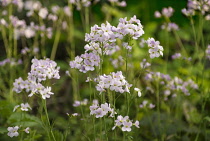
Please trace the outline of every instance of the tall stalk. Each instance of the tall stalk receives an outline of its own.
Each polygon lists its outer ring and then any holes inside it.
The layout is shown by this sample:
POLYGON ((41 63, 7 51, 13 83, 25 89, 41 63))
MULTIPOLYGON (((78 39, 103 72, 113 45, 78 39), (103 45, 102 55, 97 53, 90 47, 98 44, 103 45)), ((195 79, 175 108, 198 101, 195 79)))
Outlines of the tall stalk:
POLYGON ((56 29, 55 40, 54 41, 52 50, 50 59, 53 60, 55 59, 56 54, 58 46, 58 45, 60 38, 61 34, 61 30, 59 26, 60 25, 62 24, 62 20, 63 20, 64 13, 61 13, 60 18, 58 22, 58 25, 56 29))
POLYGON ((47 109, 46 100, 44 99, 42 99, 42 103, 46 118, 47 118, 47 126, 45 128, 47 133, 48 133, 50 141, 51 139, 51 135, 53 139, 53 141, 56 141, 54 134, 52 130, 52 129, 49 118, 47 109))

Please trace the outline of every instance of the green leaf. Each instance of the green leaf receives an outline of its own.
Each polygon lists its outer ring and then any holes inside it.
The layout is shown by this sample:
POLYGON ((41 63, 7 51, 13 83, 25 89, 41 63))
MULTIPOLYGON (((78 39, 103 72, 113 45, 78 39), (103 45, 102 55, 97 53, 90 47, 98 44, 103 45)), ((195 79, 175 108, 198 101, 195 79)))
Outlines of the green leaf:
POLYGON ((210 121, 210 117, 209 118, 208 116, 203 119, 207 120, 209 123, 210 121))
POLYGON ((42 123, 39 118, 36 117, 31 115, 20 113, 16 112, 18 113, 14 113, 8 118, 7 123, 15 125, 21 125, 25 126, 30 127, 34 126, 39 125, 39 126, 43 124, 42 123))
POLYGON ((55 139, 61 141, 65 140, 64 139, 63 134, 59 131, 53 131, 55 139))
POLYGON ((0 127, 0 134, 5 134, 3 133, 7 132, 7 128, 3 127, 0 127))

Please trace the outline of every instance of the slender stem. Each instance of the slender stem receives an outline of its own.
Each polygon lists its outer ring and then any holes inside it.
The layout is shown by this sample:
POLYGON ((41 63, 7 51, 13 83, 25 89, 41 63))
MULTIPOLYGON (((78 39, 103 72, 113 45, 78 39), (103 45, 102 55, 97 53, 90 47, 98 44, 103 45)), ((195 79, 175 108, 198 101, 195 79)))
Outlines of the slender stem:
POLYGON ((197 35, 195 29, 194 22, 192 18, 193 17, 190 17, 190 21, 192 28, 194 37, 195 45, 196 49, 195 47, 195 51, 194 55, 197 54, 199 46, 198 48, 198 46, 197 35))
POLYGON ((5 29, 2 25, 1 28, 2 33, 1 31, 3 40, 5 48, 5 49, 7 56, 8 57, 9 57, 8 54, 9 53, 8 42, 5 29))
POLYGON ((100 128, 100 133, 101 131, 100 140, 102 141, 103 139, 102 140, 103 131, 102 133, 103 129, 102 131, 103 123, 103 122, 101 118, 100 119, 100 125, 101 123, 100 128))
POLYGON ((166 60, 165 63, 166 61, 165 68, 165 72, 167 75, 168 64, 169 50, 169 35, 167 30, 165 30, 166 46, 165 48, 167 49, 165 49, 166 51, 165 50, 166 54, 165 57, 166 55, 166 60))
POLYGON ((173 34, 174 34, 177 41, 182 51, 183 54, 184 52, 184 56, 185 54, 187 58, 188 56, 187 52, 180 38, 177 33, 177 31, 173 30, 173 34))
POLYGON ((126 134, 127 133, 123 132, 123 141, 126 141, 126 134))
POLYGON ((89 28, 91 27, 89 27, 90 25, 89 21, 90 23, 89 16, 89 7, 85 7, 85 28, 86 26, 85 31, 87 34, 89 32, 89 28))
MULTIPOLYGON (((115 122, 115 114, 116 106, 115 105, 116 101, 115 96, 115 91, 113 94, 113 103, 114 109, 113 113, 114 119, 113 117, 113 122, 115 122)), ((116 141, 116 130, 114 130, 114 140, 116 141)))
POLYGON ((9 80, 10 80, 9 83, 10 89, 9 96, 9 100, 11 103, 14 102, 13 93, 13 89, 12 91, 13 86, 13 82, 14 74, 13 66, 10 64, 9 71, 10 75, 9 80))
POLYGON ((83 13, 86 13, 82 11, 84 11, 83 7, 80 12, 80 16, 81 18, 84 31, 86 32, 85 29, 86 31, 85 19, 83 13))
MULTIPOLYGON (((126 67, 126 71, 125 69, 126 73, 125 71, 126 76, 124 77, 128 78, 128 64, 129 50, 127 49, 125 49, 126 51, 125 59, 126 63, 125 61, 126 65, 125 63, 126 67)), ((126 96, 127 110, 127 115, 129 115, 129 100, 130 102, 129 94, 130 93, 126 92, 126 96)), ((131 37, 129 37, 128 44, 129 46, 133 46, 131 44, 131 37)))
MULTIPOLYGON (((12 46, 13 42, 12 43, 13 35, 13 29, 11 21, 8 27, 9 27, 9 39, 8 46, 9 50, 8 53, 8 57, 11 58, 12 56, 12 52, 13 48, 12 50, 13 44, 12 46)), ((9 6, 9 17, 12 16, 13 6, 11 3, 9 6)))
POLYGON ((96 133, 95 122, 95 117, 93 117, 93 121, 94 133, 94 141, 95 141, 96 137, 96 133))
MULTIPOLYGON (((46 53, 45 44, 45 37, 43 34, 43 37, 41 37, 41 44, 40 49, 41 47, 41 52, 42 58, 46 57, 46 53)), ((43 21, 41 17, 39 17, 39 25, 42 26, 43 25, 43 21)), ((40 35, 41 36, 41 32, 40 35)))
MULTIPOLYGON (((58 29, 61 27, 57 26, 57 28, 54 42, 52 51, 51 54, 51 58, 50 56, 51 60, 54 60, 55 58, 56 53, 57 49, 61 34, 61 29, 58 29)), ((59 20, 58 23, 58 25, 61 25, 63 17, 64 14, 62 12, 59 20)))
MULTIPOLYGON (((200 87, 202 90, 201 94, 201 98, 202 102, 201 101, 202 107, 201 111, 202 119, 200 121, 199 125, 199 129, 201 129, 203 121, 204 112, 206 103, 206 100, 203 86, 204 82, 204 78, 205 74, 204 76, 205 71, 205 67, 206 61, 205 55, 204 54, 204 59, 202 73, 202 79, 200 87)), ((196 137, 195 141, 197 141, 199 137, 200 133, 199 131, 196 136, 196 137)))
POLYGON ((13 55, 15 59, 17 56, 17 38, 16 40, 14 36, 13 38, 14 42, 14 50, 13 55))
MULTIPOLYGON (((49 134, 51 134, 53 138, 54 141, 56 141, 54 134, 52 130, 52 129, 49 118, 46 104, 46 100, 43 99, 42 102, 43 102, 43 106, 47 120, 48 125, 47 129, 48 127, 47 131, 48 130, 47 132, 51 131, 50 132, 49 134)), ((49 138, 50 140, 50 135, 49 138)))
POLYGON ((160 132, 161 128, 160 117, 160 103, 159 90, 159 78, 157 78, 156 85, 156 93, 157 107, 158 121, 158 129, 160 132))

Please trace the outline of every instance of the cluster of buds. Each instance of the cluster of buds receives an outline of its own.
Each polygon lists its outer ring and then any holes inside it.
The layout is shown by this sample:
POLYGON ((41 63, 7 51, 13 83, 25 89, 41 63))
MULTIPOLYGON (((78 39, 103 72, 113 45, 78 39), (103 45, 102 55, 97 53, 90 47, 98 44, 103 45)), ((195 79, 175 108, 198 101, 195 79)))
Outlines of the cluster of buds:
POLYGON ((164 17, 169 18, 173 15, 174 11, 175 10, 171 7, 167 7, 169 8, 163 8, 161 12, 157 11, 155 11, 155 14, 154 14, 156 18, 164 17))

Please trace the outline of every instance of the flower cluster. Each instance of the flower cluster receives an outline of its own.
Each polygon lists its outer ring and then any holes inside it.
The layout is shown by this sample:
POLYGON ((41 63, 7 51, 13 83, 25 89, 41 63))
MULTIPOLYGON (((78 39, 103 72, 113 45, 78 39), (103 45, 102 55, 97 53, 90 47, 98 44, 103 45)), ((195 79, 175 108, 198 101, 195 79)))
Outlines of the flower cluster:
POLYGON ((83 54, 81 56, 77 56, 74 61, 71 61, 70 64, 71 68, 75 68, 84 73, 88 72, 86 71, 91 71, 95 70, 95 66, 99 66, 100 62, 100 57, 97 55, 93 53, 87 53, 83 54))
POLYGON ((166 23, 161 26, 162 29, 166 29, 168 31, 179 30, 179 28, 177 24, 175 23, 169 22, 171 23, 166 23))
POLYGON ((169 18, 173 15, 174 11, 175 10, 171 7, 167 7, 169 8, 163 8, 161 13, 158 11, 156 11, 154 15, 155 15, 156 18, 161 18, 162 16, 165 20, 165 21, 161 27, 161 28, 166 30, 170 32, 170 31, 174 31, 179 30, 179 26, 175 23, 174 22, 170 22, 170 19, 169 18))
POLYGON ((206 50, 206 56, 210 61, 210 46, 209 44, 206 50))
POLYGON ((29 104, 27 103, 23 104, 25 103, 21 103, 20 105, 16 105, 13 110, 14 113, 17 109, 18 108, 22 109, 20 110, 23 111, 29 111, 29 108, 31 111, 31 108, 29 104))
POLYGON ((46 19, 48 14, 49 13, 47 8, 42 6, 42 5, 39 1, 35 1, 29 0, 30 1, 26 1, 24 5, 25 10, 29 11, 27 12, 27 16, 29 17, 33 15, 35 14, 33 13, 38 13, 38 16, 42 19, 46 19))
POLYGON ((21 11, 23 8, 24 4, 22 0, 1 0, 0 3, 3 7, 4 5, 4 7, 9 5, 12 4, 18 7, 18 11, 21 11))
MULTIPOLYGON (((180 78, 176 77, 172 79, 169 75, 166 75, 159 72, 148 72, 145 77, 145 81, 150 83, 155 82, 158 80, 158 82, 162 88, 160 88, 164 91, 162 92, 164 95, 164 99, 167 100, 169 96, 176 97, 176 93, 179 91, 188 96, 189 94, 190 96, 190 90, 194 90, 198 89, 198 85, 192 80, 190 79, 186 81, 184 81, 180 78)), ((146 88, 152 92, 152 93, 154 92, 153 88, 150 87, 146 88)))
POLYGON ((52 36, 52 28, 50 27, 45 27, 45 25, 40 26, 35 24, 34 22, 30 22, 30 24, 28 25, 26 25, 26 21, 24 20, 17 19, 19 18, 15 16, 10 16, 9 19, 9 21, 6 21, 4 18, 0 19, 0 24, 4 26, 6 28, 8 28, 10 24, 13 26, 14 30, 14 37, 15 39, 19 39, 21 37, 31 38, 35 37, 36 33, 39 33, 41 37, 46 35, 46 37, 51 38, 52 36))
MULTIPOLYGON (((104 54, 107 53, 107 50, 110 50, 109 47, 110 45, 112 50, 113 46, 114 48, 117 37, 118 38, 122 40, 124 36, 128 35, 132 38, 136 40, 137 39, 144 34, 143 27, 141 24, 140 20, 136 19, 136 16, 134 16, 129 20, 128 21, 126 16, 126 18, 122 18, 120 19, 117 27, 111 25, 110 23, 106 22, 106 24, 102 23, 100 28, 98 25, 93 25, 95 26, 91 27, 91 31, 90 34, 87 34, 86 32, 85 41, 92 42, 96 42, 103 43, 103 46, 100 48, 106 49, 105 51, 104 49, 104 54), (107 47, 107 43, 109 44, 107 47)), ((94 48, 93 49, 94 51, 94 48)))
MULTIPOLYGON (((89 7, 91 4, 91 0, 69 0, 69 4, 70 3, 76 6, 77 8, 77 10, 81 10, 82 7, 89 7)), ((98 1, 96 0, 95 0, 96 2, 98 1)))
POLYGON ((140 64, 141 68, 144 69, 145 69, 151 66, 152 65, 148 62, 147 62, 146 58, 145 60, 144 58, 140 64))
POLYGON ((74 101, 73 105, 74 107, 78 107, 82 105, 87 105, 88 103, 88 99, 84 99, 83 101, 77 101, 79 100, 74 101))
POLYGON ((174 54, 170 57, 174 60, 175 59, 180 59, 188 61, 191 61, 192 59, 193 58, 189 57, 188 58, 181 55, 181 53, 176 53, 174 54))
POLYGON ((103 117, 109 113, 110 113, 110 117, 112 117, 115 115, 113 114, 117 114, 113 111, 115 110, 111 108, 110 105, 111 104, 105 103, 100 105, 100 106, 96 103, 92 103, 94 104, 90 106, 90 115, 95 115, 96 118, 99 118, 103 117))
POLYGON ((209 13, 210 5, 210 0, 188 0, 187 7, 187 8, 182 9, 182 13, 186 16, 191 16, 195 15, 196 11, 202 12, 200 13, 203 15, 204 15, 206 20, 210 20, 210 11, 209 13))
POLYGON ((147 100, 145 100, 142 102, 143 103, 138 106, 141 108, 148 108, 152 109, 156 106, 155 105, 151 103, 147 100))
POLYGON ((56 79, 60 79, 59 70, 61 68, 57 67, 57 63, 49 59, 42 60, 34 59, 32 61, 32 63, 31 70, 28 74, 28 76, 27 80, 24 81, 21 77, 15 80, 15 81, 13 84, 14 88, 13 89, 16 93, 20 93, 21 91, 25 89, 26 92, 30 92, 29 97, 33 96, 35 94, 39 94, 41 95, 43 99, 50 98, 50 96, 54 94, 54 93, 51 92, 51 87, 47 86, 48 87, 45 87, 40 83, 45 80, 54 78, 56 79))
POLYGON ((5 59, 1 61, 0 62, 0 66, 5 66, 6 64, 10 64, 12 66, 18 65, 22 64, 22 60, 20 59, 16 61, 14 58, 8 58, 6 59, 5 59))
POLYGON ((107 90, 105 89, 111 89, 109 90, 122 93, 126 92, 130 93, 130 90, 129 90, 132 85, 130 84, 126 81, 124 76, 123 76, 121 71, 116 72, 118 73, 113 72, 109 74, 111 75, 105 75, 105 74, 98 77, 98 83, 96 87, 97 91, 99 91, 101 93, 105 91, 107 90))
POLYGON ((159 41, 155 41, 155 39, 153 38, 149 38, 146 42, 147 44, 150 49, 149 48, 150 58, 160 57, 158 56, 163 56, 163 48, 164 47, 160 46, 160 42, 159 41))
POLYGON ((154 14, 156 18, 159 18, 163 16, 164 17, 170 18, 173 14, 174 13, 174 9, 171 7, 167 7, 169 8, 163 8, 161 12, 157 11, 155 11, 155 14, 154 14))
MULTIPOLYGON (((13 127, 9 127, 7 128, 8 132, 8 134, 7 135, 11 137, 12 139, 12 137, 16 137, 20 135, 19 134, 18 131, 21 126, 17 126, 13 127)), ((28 134, 30 129, 29 127, 28 127, 23 130, 23 131, 28 134)))
MULTIPOLYGON (((117 38, 118 39, 122 40, 125 36, 130 38, 130 40, 132 39, 136 40, 141 36, 144 34, 143 28, 141 24, 140 20, 136 19, 136 16, 134 16, 129 20, 126 19, 128 18, 121 18, 117 26, 113 26, 109 23, 107 22, 100 25, 102 26, 94 25, 95 26, 91 27, 91 31, 90 34, 86 33, 85 37, 85 41, 90 42, 84 46, 85 50, 86 53, 76 57, 75 60, 70 62, 71 69, 72 68, 76 68, 85 73, 88 71, 93 71, 95 66, 97 66, 100 62, 100 56, 105 55, 111 55, 120 49, 116 42, 117 42, 117 38), (93 62, 86 59, 90 59, 87 57, 90 57, 93 56, 93 62)), ((122 46, 130 51, 132 48, 128 42, 123 42, 122 46)))
POLYGON ((140 42, 139 41, 139 46, 142 48, 144 48, 146 43, 146 40, 142 38, 140 42))
POLYGON ((115 121, 115 126, 111 129, 113 130, 117 127, 121 128, 122 131, 125 131, 130 132, 131 130, 131 128, 133 125, 137 127, 137 128, 141 128, 139 126, 139 121, 135 121, 135 123, 132 122, 132 120, 130 120, 128 116, 122 117, 124 116, 119 115, 115 121))
POLYGON ((122 7, 126 7, 127 3, 126 5, 126 1, 121 1, 121 2, 118 0, 108 0, 109 2, 114 4, 115 5, 122 7))
POLYGON ((190 79, 186 81, 184 81, 180 78, 176 77, 169 82, 168 83, 166 86, 166 87, 170 88, 170 91, 180 91, 184 93, 184 94, 188 96, 189 94, 190 96, 190 94, 189 90, 194 89, 194 90, 198 89, 198 85, 192 80, 190 79))
POLYGON ((170 57, 173 59, 177 59, 181 58, 182 54, 181 56, 181 53, 176 53, 170 57))
POLYGON ((118 56, 118 58, 114 59, 110 59, 111 62, 114 68, 119 68, 117 67, 123 66, 124 62, 123 57, 122 56, 118 56))

